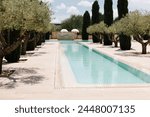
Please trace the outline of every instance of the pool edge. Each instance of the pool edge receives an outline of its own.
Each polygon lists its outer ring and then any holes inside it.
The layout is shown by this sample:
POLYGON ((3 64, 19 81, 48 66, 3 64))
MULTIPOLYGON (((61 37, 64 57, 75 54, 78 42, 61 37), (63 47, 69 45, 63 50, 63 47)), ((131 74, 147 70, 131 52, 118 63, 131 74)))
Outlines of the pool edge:
POLYGON ((85 44, 86 43, 80 42, 76 42, 87 48, 89 48, 93 51, 101 55, 105 58, 113 62, 126 70, 130 72, 136 76, 140 77, 142 80, 148 83, 150 83, 150 74, 146 71, 143 69, 139 69, 134 66, 134 65, 119 58, 115 57, 111 56, 113 55, 109 55, 106 53, 101 51, 96 48, 93 48, 92 46, 92 48, 85 44), (147 78, 146 79, 141 76, 145 75, 143 76, 147 78), (136 74, 137 73, 139 74, 136 74))

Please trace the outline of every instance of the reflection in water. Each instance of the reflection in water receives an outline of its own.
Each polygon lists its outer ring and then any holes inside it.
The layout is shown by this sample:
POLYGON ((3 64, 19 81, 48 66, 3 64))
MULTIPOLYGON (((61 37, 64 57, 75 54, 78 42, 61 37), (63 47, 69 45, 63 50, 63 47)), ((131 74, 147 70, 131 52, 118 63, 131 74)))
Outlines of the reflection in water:
POLYGON ((90 50, 87 48, 72 41, 68 41, 64 42, 61 42, 61 44, 67 57, 70 64, 73 72, 76 78, 78 83, 95 84, 117 84, 122 83, 126 84, 139 83, 145 83, 144 81, 140 79, 136 76, 119 66, 113 62, 103 57, 99 54, 90 50))

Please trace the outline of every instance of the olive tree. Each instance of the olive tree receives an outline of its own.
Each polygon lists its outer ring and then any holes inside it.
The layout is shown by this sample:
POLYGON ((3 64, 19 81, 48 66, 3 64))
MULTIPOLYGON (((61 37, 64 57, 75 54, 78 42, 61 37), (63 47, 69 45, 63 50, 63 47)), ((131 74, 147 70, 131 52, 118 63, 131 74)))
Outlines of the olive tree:
POLYGON ((118 26, 119 28, 118 23, 114 23, 109 27, 107 29, 107 33, 110 33, 108 34, 112 37, 108 39, 111 40, 113 42, 114 42, 115 47, 118 47, 119 38, 119 34, 118 33, 119 29, 118 26))
MULTIPOLYGON (((88 33, 92 34, 96 32, 101 34, 108 33, 113 37, 112 40, 115 44, 116 48, 118 45, 119 38, 118 35, 124 34, 128 36, 128 37, 133 36, 135 40, 141 44, 142 46, 142 54, 146 54, 147 52, 147 46, 150 42, 150 13, 148 12, 146 12, 142 13, 138 11, 136 11, 129 13, 127 16, 116 22, 109 27, 107 26, 102 22, 98 24, 96 24, 91 26, 87 29, 88 33)), ((110 37, 109 39, 111 39, 110 37)))
POLYGON ((9 54, 15 50, 16 48, 20 46, 22 42, 25 42, 28 38, 30 30, 31 31, 35 31, 39 33, 43 33, 49 30, 50 28, 50 24, 49 26, 51 13, 46 4, 41 2, 42 1, 36 0, 1 0, 0 3, 0 75, 2 72, 2 63, 3 57, 9 54), (20 31, 18 36, 15 40, 11 41, 13 43, 9 43, 9 40, 7 41, 8 36, 11 39, 9 36, 9 33, 11 31, 20 31), (8 33, 4 33, 7 31, 8 33))
POLYGON ((104 39, 104 35, 106 35, 107 33, 109 41, 115 42, 114 43, 116 48, 117 47, 118 47, 119 38, 118 33, 117 33, 119 29, 117 28, 118 24, 116 23, 112 24, 109 28, 104 22, 99 22, 101 23, 97 24, 91 26, 87 29, 88 33, 92 34, 97 33, 98 33, 103 37, 100 37, 104 39))
POLYGON ((95 37, 100 38, 102 39, 107 32, 107 27, 108 27, 104 22, 100 22, 100 23, 92 25, 91 26, 87 28, 87 32, 90 34, 94 35, 95 37), (99 37, 100 36, 102 37, 99 37))
POLYGON ((145 12, 143 13, 138 11, 134 11, 134 12, 129 13, 126 17, 121 19, 120 21, 116 22, 117 24, 117 28, 120 29, 116 31, 121 34, 122 33, 123 33, 126 35, 135 37, 133 38, 142 45, 142 54, 146 54, 147 52, 147 46, 150 42, 150 19, 149 21, 150 17, 150 12, 145 12))
POLYGON ((33 8, 29 8, 32 10, 32 14, 28 16, 30 19, 30 21, 26 23, 26 27, 29 28, 30 28, 29 35, 29 39, 24 43, 27 43, 27 50, 34 50, 36 46, 37 45, 41 45, 41 43, 45 41, 45 37, 44 39, 46 33, 51 30, 50 17, 51 13, 48 8, 46 4, 42 2, 33 1, 32 5, 30 6, 33 8))

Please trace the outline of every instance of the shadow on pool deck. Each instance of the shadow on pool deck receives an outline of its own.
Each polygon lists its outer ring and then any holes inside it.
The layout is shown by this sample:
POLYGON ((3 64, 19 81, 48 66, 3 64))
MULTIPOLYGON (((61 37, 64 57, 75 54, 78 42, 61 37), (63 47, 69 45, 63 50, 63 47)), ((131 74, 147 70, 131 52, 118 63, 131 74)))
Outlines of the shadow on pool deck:
POLYGON ((14 74, 11 75, 6 77, 0 77, 0 88, 9 89, 13 89, 15 88, 21 83, 29 85, 33 85, 38 84, 42 81, 43 81, 44 77, 40 75, 39 76, 34 68, 29 69, 21 68, 16 68, 13 70, 15 70, 14 74))
POLYGON ((115 55, 124 56, 129 56, 142 57, 146 57, 150 58, 150 52, 149 52, 146 54, 141 54, 141 52, 124 52, 122 53, 115 53, 115 55))

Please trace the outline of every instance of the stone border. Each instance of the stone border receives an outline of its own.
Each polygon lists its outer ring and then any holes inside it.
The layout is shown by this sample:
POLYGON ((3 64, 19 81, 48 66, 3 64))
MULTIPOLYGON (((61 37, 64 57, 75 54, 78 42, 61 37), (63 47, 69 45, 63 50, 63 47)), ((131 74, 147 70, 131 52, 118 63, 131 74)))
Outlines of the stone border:
MULTIPOLYGON (((58 54, 59 61, 60 63, 59 62, 59 67, 56 68, 60 68, 58 72, 59 76, 58 74, 55 83, 57 84, 55 88, 141 88, 150 87, 150 84, 110 84, 106 85, 96 84, 80 84, 76 82, 75 77, 73 74, 73 72, 70 67, 69 62, 67 59, 67 58, 60 44, 59 42, 59 56, 58 54), (62 71, 62 65, 63 67, 65 62, 65 70, 63 69, 62 71), (60 55, 61 57, 62 60, 60 60, 60 55), (57 80, 58 82, 56 82, 57 80), (59 81, 58 80, 59 78, 59 81)), ((79 44, 89 47, 89 46, 81 42, 79 42, 79 44)), ((124 61, 122 61, 119 59, 115 57, 116 60, 119 61, 123 62, 124 63, 124 61)), ((109 54, 105 54, 108 56, 112 58, 114 57, 107 55, 109 54)), ((129 65, 131 64, 126 63, 125 64, 129 65)), ((98 50, 94 49, 97 51, 100 51, 98 50)), ((94 48, 89 48, 92 49, 94 48)))

